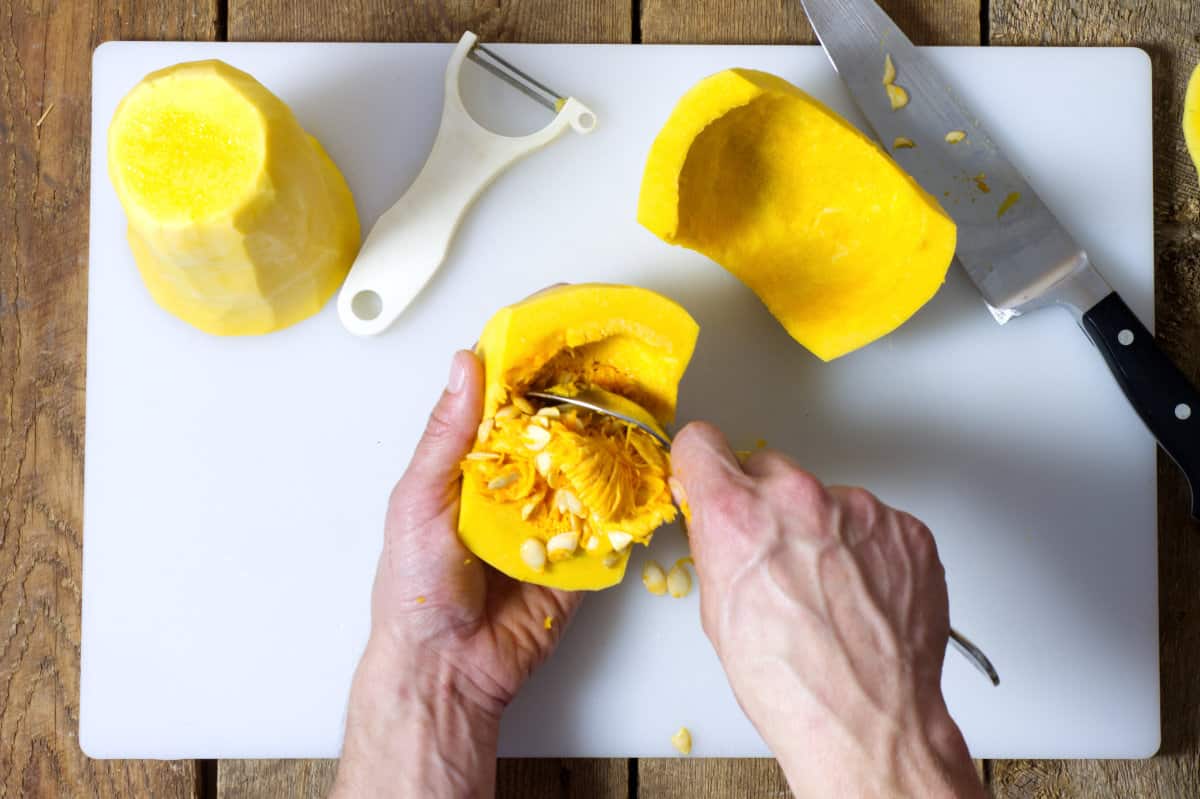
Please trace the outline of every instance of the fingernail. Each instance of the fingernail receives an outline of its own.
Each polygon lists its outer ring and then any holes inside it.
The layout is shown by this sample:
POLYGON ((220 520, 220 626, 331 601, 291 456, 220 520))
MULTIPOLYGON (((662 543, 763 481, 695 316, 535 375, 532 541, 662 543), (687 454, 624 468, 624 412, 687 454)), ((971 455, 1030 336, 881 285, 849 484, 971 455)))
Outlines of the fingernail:
POLYGON ((687 505, 687 496, 683 484, 674 476, 668 477, 668 486, 676 504, 682 507, 687 505))
POLYGON ((453 357, 447 387, 447 391, 452 394, 456 394, 460 392, 465 384, 466 376, 466 367, 463 361, 463 353, 459 352, 453 357))

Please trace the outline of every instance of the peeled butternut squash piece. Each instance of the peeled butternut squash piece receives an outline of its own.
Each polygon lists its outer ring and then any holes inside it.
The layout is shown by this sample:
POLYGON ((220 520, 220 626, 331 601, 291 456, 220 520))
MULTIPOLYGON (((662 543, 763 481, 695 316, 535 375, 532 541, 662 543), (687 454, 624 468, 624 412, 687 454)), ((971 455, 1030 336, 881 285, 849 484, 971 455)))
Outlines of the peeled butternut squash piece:
POLYGON ((1200 63, 1191 74, 1187 87, 1182 125, 1188 151, 1196 168, 1200 173, 1200 63))
POLYGON ((360 243, 359 221, 344 178, 316 140, 306 134, 288 107, 251 76, 217 60, 182 63, 150 74, 121 101, 109 126, 108 171, 128 219, 128 239, 143 281, 155 301, 167 311, 203 331, 219 335, 261 334, 282 328, 315 314, 342 283, 360 243))
POLYGON ((569 590, 598 590, 621 582, 633 543, 647 544, 656 528, 677 516, 668 485, 669 458, 652 437, 631 425, 580 409, 526 399, 526 391, 574 392, 584 388, 601 388, 638 404, 662 427, 670 423, 675 413, 678 385, 692 354, 698 333, 697 323, 677 304, 649 290, 628 286, 583 284, 555 287, 497 312, 484 327, 477 349, 484 362, 486 380, 483 417, 473 451, 464 458, 459 533, 466 546, 481 559, 516 579, 569 590))
POLYGON ((942 284, 955 250, 956 227, 934 199, 896 165, 881 148, 820 102, 778 77, 754 70, 732 69, 706 78, 685 94, 654 141, 645 168, 638 205, 638 221, 665 241, 697 250, 718 262, 750 287, 796 340, 827 362, 893 331, 931 298, 942 284))

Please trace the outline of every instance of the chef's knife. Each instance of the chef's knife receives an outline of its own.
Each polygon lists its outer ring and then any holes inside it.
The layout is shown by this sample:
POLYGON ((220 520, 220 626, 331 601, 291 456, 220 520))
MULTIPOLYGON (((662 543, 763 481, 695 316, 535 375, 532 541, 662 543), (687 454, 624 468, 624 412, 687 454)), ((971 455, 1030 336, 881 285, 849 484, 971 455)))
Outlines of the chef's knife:
POLYGON ((981 292, 997 323, 1052 304, 1069 308, 1099 350, 1131 404, 1163 448, 1182 469, 1191 487, 1192 515, 1200 520, 1200 394, 1158 347, 1150 333, 1091 263, 1087 253, 1068 233, 987 134, 973 114, 958 101, 939 74, 873 0, 802 0, 802 5, 830 61, 882 143, 927 192, 938 198, 961 194, 963 186, 985 184, 988 193, 946 209, 959 228, 956 257, 981 292), (883 80, 887 57, 895 67, 894 84, 907 92, 908 103, 894 110, 883 80), (897 149, 893 143, 902 136, 916 146, 897 149))

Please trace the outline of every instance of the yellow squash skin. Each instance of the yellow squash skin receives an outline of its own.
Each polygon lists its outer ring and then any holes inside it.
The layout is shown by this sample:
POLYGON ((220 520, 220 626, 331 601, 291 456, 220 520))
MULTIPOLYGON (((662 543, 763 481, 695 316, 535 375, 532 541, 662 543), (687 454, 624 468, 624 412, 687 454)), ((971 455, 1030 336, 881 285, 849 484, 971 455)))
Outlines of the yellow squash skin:
POLYGON ((752 289, 795 339, 826 362, 882 337, 902 324, 936 293, 943 282, 955 250, 956 227, 934 199, 896 165, 883 150, 823 104, 775 75, 735 68, 707 77, 685 94, 654 141, 645 168, 638 205, 638 221, 665 241, 697 250, 721 264, 752 289))
POLYGON ((1196 169, 1200 172, 1200 63, 1191 74, 1187 87, 1182 124, 1186 145, 1196 169))
POLYGON ((306 134, 288 107, 251 76, 218 60, 181 63, 150 74, 122 100, 109 127, 108 172, 128 218, 128 239, 143 281, 155 301, 169 312, 201 330, 218 335, 251 335, 275 331, 315 314, 342 283, 361 243, 359 223, 348 185, 317 141, 306 134))
MULTIPOLYGON (((514 579, 570 590, 599 590, 621 582, 632 545, 616 552, 603 533, 592 551, 580 546, 577 555, 533 570, 520 556, 522 542, 531 537, 544 541, 579 521, 553 511, 554 489, 536 489, 544 497, 536 513, 522 517, 530 488, 539 478, 520 439, 502 431, 527 429, 534 419, 517 411, 524 391, 557 386, 598 386, 640 403, 663 427, 674 419, 678 386, 694 349, 699 327, 675 302, 648 290, 629 286, 584 284, 555 287, 499 311, 486 324, 477 348, 485 367, 484 423, 474 453, 515 452, 498 461, 465 461, 459 527, 461 540, 477 556, 514 579), (487 482, 511 468, 520 471, 521 481, 499 490, 488 490, 487 482)), ((631 534, 634 543, 647 543, 654 528, 675 518, 667 484, 668 458, 644 433, 629 433, 626 425, 614 422, 607 437, 593 434, 600 422, 593 414, 569 412, 543 421, 554 439, 538 453, 553 457, 554 468, 564 474, 583 465, 590 471, 626 468, 622 483, 625 497, 645 495, 639 513, 602 526, 631 534), (602 457, 609 451, 621 453, 619 458, 602 457)), ((576 491, 593 511, 613 496, 603 480, 594 494, 576 491)), ((585 525, 583 539, 591 538, 585 525)))

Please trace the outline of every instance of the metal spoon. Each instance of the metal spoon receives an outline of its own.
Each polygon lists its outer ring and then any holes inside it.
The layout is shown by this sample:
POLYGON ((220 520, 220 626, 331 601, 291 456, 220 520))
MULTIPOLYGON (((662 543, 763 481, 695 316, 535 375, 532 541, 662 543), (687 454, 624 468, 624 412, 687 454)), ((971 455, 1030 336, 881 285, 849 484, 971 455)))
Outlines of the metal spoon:
MULTIPOLYGON (((547 402, 577 406, 624 421, 642 430, 651 436, 665 449, 670 449, 671 443, 670 438, 649 413, 639 405, 626 398, 599 388, 580 389, 570 396, 548 392, 526 392, 525 396, 540 399, 547 402)), ((955 629, 951 627, 949 643, 972 664, 997 687, 1000 681, 998 673, 985 653, 955 629)))
POLYGON ((635 426, 650 435, 665 449, 669 450, 671 446, 670 438, 649 413, 639 405, 624 397, 600 388, 585 388, 569 396, 554 393, 537 391, 526 392, 525 396, 559 404, 566 404, 580 407, 621 420, 635 426))

